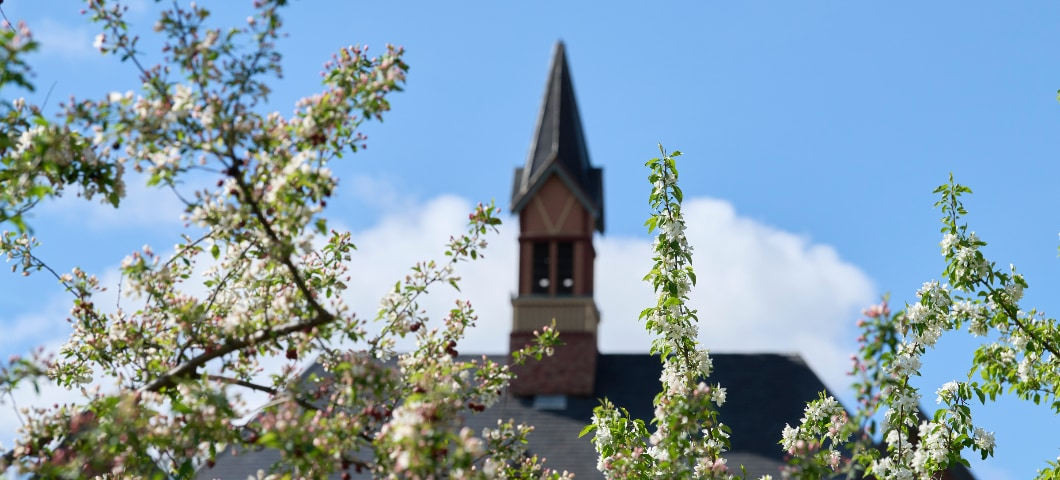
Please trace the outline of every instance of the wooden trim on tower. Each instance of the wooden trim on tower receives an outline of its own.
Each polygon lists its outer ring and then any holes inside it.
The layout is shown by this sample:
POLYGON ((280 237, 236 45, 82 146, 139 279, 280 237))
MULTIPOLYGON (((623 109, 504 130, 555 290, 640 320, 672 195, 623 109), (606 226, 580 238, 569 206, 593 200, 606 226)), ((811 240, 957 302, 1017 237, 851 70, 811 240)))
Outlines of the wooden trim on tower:
POLYGON ((537 234, 522 234, 519 238, 520 242, 537 241, 580 241, 591 242, 593 237, 590 235, 584 235, 580 234, 574 235, 559 235, 537 234))
POLYGON ((549 213, 546 205, 540 196, 535 196, 532 201, 541 219, 545 226, 546 230, 549 234, 558 234, 562 231, 563 227, 575 204, 575 198, 571 194, 567 199, 554 223, 549 213))
POLYGON ((561 333, 566 332, 585 332, 596 333, 599 320, 599 312, 592 296, 534 296, 512 298, 513 316, 513 332, 531 332, 550 324, 555 320, 557 328, 561 333))

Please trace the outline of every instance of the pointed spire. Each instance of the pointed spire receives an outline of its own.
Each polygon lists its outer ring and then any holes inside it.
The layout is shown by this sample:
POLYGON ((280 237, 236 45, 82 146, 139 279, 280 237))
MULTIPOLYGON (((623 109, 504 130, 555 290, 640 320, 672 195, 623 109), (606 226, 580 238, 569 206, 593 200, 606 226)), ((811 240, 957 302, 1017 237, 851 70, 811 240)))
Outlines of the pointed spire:
POLYGON ((557 173, 574 192, 581 202, 596 217, 596 229, 603 232, 602 169, 591 167, 565 52, 564 44, 560 41, 556 44, 545 94, 539 113, 536 128, 525 166, 516 170, 513 188, 512 211, 518 213, 525 207, 531 195, 552 172, 557 173))

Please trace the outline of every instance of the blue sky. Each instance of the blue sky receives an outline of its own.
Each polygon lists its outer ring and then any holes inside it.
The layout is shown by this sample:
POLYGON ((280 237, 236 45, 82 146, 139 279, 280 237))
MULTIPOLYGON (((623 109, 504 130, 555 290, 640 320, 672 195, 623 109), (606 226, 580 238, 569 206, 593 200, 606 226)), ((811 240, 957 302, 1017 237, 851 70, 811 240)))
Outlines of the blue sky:
MULTIPOLYGON (((289 37, 283 41, 285 76, 276 85, 269 107, 289 115, 295 100, 318 89, 320 65, 340 46, 366 43, 379 52, 387 42, 405 46, 411 68, 406 92, 396 96, 384 123, 369 126, 369 148, 335 167, 344 182, 329 214, 356 235, 365 255, 363 297, 350 300, 370 313, 380 292, 408 265, 441 245, 472 203, 493 198, 507 208, 512 170, 525 160, 554 42, 565 41, 592 161, 605 170, 606 234, 598 239, 598 302, 603 313, 601 348, 605 351, 645 351, 648 341, 628 333, 651 294, 639 281, 647 265, 645 160, 656 154, 656 143, 684 151, 681 173, 701 284, 694 297, 704 319, 702 340, 715 351, 789 351, 801 353, 834 390, 842 388, 859 308, 888 291, 897 305, 910 300, 921 283, 938 277, 944 265, 938 247, 940 222, 931 191, 951 173, 976 192, 967 200, 972 228, 989 244, 985 252, 1000 265, 1014 263, 1030 282, 1025 302, 1050 314, 1057 308, 1059 223, 1053 213, 1060 146, 1060 65, 1053 50, 1060 42, 1060 4, 1049 2, 676 2, 660 3, 610 2, 605 10, 587 2, 405 2, 399 9, 384 2, 296 1, 285 16, 289 37)), ((171 246, 179 227, 177 203, 159 193, 134 188, 131 213, 68 199, 44 206, 33 221, 47 259, 64 271, 78 264, 107 278, 124 255, 146 243, 171 246)), ((43 45, 34 59, 39 103, 52 84, 51 105, 72 95, 93 97, 136 87, 133 66, 92 52, 93 29, 72 2, 12 0, 2 5, 9 19, 27 21, 43 45)), ((996 457, 974 466, 980 478, 1026 478, 1060 453, 1054 437, 1060 422, 1048 409, 1009 401, 975 409, 976 421, 999 436, 996 457)), ((0 341, 0 353, 24 352, 32 345, 61 343, 66 305, 61 291, 44 276, 27 278, 0 275, 0 323, 11 333, 0 341)), ((465 291, 480 309, 482 329, 471 336, 467 350, 496 351, 509 326, 508 294, 514 289, 514 233, 508 225, 486 262, 468 269, 465 291)), ((927 405, 942 382, 964 378, 974 341, 959 334, 944 340, 928 358, 922 384, 927 405)), ((218 22, 243 21, 251 1, 199 2, 217 10, 218 22)), ((133 22, 150 29, 152 2, 133 1, 133 22)), ((0 429, 8 433, 14 422, 0 413, 0 429)))

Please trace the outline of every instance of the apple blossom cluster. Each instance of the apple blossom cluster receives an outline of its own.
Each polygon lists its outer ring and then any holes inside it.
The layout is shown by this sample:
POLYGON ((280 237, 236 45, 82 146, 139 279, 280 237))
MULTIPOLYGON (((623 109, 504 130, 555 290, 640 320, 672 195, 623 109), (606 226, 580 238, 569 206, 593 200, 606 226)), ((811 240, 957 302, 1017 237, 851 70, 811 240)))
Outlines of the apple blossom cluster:
POLYGON ((786 425, 782 433, 781 446, 791 457, 802 458, 802 462, 797 462, 792 465, 804 464, 802 469, 789 469, 788 473, 799 472, 805 479, 817 476, 825 476, 840 469, 843 460, 841 450, 848 441, 852 433, 848 425, 847 413, 835 398, 821 394, 819 399, 807 404, 800 425, 796 427, 786 425), (833 472, 821 472, 817 475, 808 475, 809 471, 819 470, 822 464, 827 466, 833 472))
MULTIPOLYGON (((1056 384, 1060 367, 1056 357, 1060 341, 1055 320, 1034 311, 1026 314, 1018 304, 1028 283, 1012 266, 1004 273, 980 252, 985 242, 959 222, 966 213, 959 196, 972 190, 951 180, 935 190, 942 198, 936 205, 943 210, 944 235, 940 245, 947 264, 944 275, 949 285, 934 281, 925 283, 917 292, 918 301, 892 317, 886 302, 868 309, 859 324, 864 333, 859 338, 860 354, 853 357, 859 408, 853 423, 858 425, 855 441, 847 445, 852 455, 849 470, 863 470, 881 479, 935 478, 938 472, 959 463, 967 465, 961 454, 966 449, 979 452, 984 459, 993 453, 996 443, 992 432, 973 424, 970 405, 974 398, 984 404, 1006 389, 1037 403, 1046 402, 1060 412, 1060 403, 1056 399, 1056 384), (909 382, 922 368, 922 355, 936 344, 943 333, 966 325, 973 336, 994 335, 996 339, 980 346, 973 357, 967 381, 949 381, 935 390, 935 401, 942 406, 929 415, 921 413, 922 393, 909 382), (871 446, 878 429, 873 415, 882 409, 885 413, 881 433, 886 452, 880 452, 871 446)), ((799 453, 799 428, 790 427, 784 431, 784 447, 797 447, 792 463, 798 473, 812 472, 821 462, 812 457, 819 449, 822 435, 808 438, 809 453, 799 453)), ((1051 461, 1048 468, 1039 471, 1039 478, 1055 478, 1057 465, 1051 461)))
MULTIPOLYGON (((929 420, 920 412, 922 395, 911 383, 911 378, 919 375, 923 355, 936 344, 943 332, 959 327, 961 319, 955 317, 954 312, 977 313, 946 285, 933 281, 925 283, 917 292, 918 301, 892 319, 887 318, 888 309, 885 304, 866 313, 874 324, 866 335, 876 335, 863 360, 855 358, 857 367, 864 373, 869 368, 880 370, 863 376, 866 381, 858 384, 861 406, 866 413, 858 416, 863 423, 878 409, 884 409, 883 439, 888 453, 880 459, 861 451, 855 452, 855 459, 867 468, 867 472, 884 479, 929 478, 960 460, 961 448, 987 444, 973 441, 986 435, 971 423, 971 413, 966 404, 976 384, 947 384, 937 392, 939 401, 946 406, 929 420), (884 326, 882 320, 888 320, 894 327, 884 326)), ((982 243, 973 235, 969 238, 958 237, 956 230, 945 236, 940 245, 951 262, 946 271, 965 282, 973 282, 984 277, 987 264, 977 248, 982 243)), ((862 336, 862 352, 866 352, 865 336, 862 336)), ((867 434, 875 433, 874 421, 867 434)), ((982 449, 984 456, 993 451, 989 449, 982 449)))
POLYGON ((885 406, 882 432, 888 455, 874 459, 867 465, 867 471, 881 479, 930 478, 955 463, 963 447, 970 446, 968 440, 976 430, 971 421, 971 413, 966 404, 970 398, 971 386, 946 383, 938 392, 938 399, 946 406, 929 420, 920 412, 922 395, 911 383, 911 377, 918 376, 922 363, 921 357, 936 344, 943 332, 953 328, 950 311, 954 304, 950 288, 935 281, 925 283, 917 293, 918 302, 908 307, 905 312, 894 319, 894 335, 889 338, 889 351, 880 354, 881 368, 887 379, 880 386, 881 399, 873 407, 885 406))
POLYGON ((862 332, 857 339, 859 343, 858 353, 851 355, 852 367, 848 374, 856 378, 852 384, 858 404, 852 417, 829 396, 822 392, 820 398, 808 406, 799 426, 786 425, 782 433, 781 445, 790 456, 783 471, 785 478, 826 478, 842 474, 852 478, 861 475, 866 465, 874 459, 877 452, 874 437, 877 431, 876 414, 883 401, 882 389, 887 387, 890 377, 883 367, 882 359, 885 353, 892 352, 897 340, 895 324, 888 302, 885 297, 882 302, 866 308, 857 323, 862 332))
MULTIPOLYGON (((940 245, 948 264, 944 274, 960 297, 955 299, 948 313, 953 328, 959 328, 967 322, 969 332, 976 336, 995 334, 997 339, 977 347, 968 375, 970 379, 977 375, 982 381, 959 382, 956 389, 948 387, 942 390, 939 397, 945 404, 951 397, 955 403, 976 397, 982 404, 1006 390, 1014 392, 1022 399, 1050 405, 1055 412, 1060 412, 1057 385, 1060 380, 1060 333, 1056 321, 1035 310, 1025 311, 1020 305, 1027 282, 1011 264, 1006 272, 987 259, 980 250, 986 243, 960 221, 967 212, 961 201, 962 194, 971 193, 971 189, 954 182, 951 175, 949 183, 939 186, 935 191, 943 197, 935 204, 942 209, 945 235, 940 245)), ((964 417, 955 413, 951 418, 951 424, 966 436, 962 446, 981 452, 984 458, 993 452, 995 444, 993 435, 984 429, 963 423, 964 417)), ((1052 478, 1059 473, 1053 463, 1049 468, 1039 471, 1039 478, 1052 478)))
MULTIPOLYGON (((26 230, 22 215, 48 193, 49 186, 31 183, 35 175, 21 155, 10 154, 14 149, 25 150, 31 148, 32 130, 36 127, 24 119, 28 107, 24 99, 18 97, 8 103, 6 96, 0 103, 0 115, 5 127, 0 132, 0 162, 5 176, 4 187, 0 192, 0 221, 11 221, 21 232, 26 230)), ((0 63, 4 71, 0 78, 0 89, 20 88, 33 91, 32 70, 23 57, 37 49, 38 45, 24 21, 14 26, 5 19, 0 21, 0 63)))
MULTIPOLYGON (((486 235, 500 223, 495 206, 480 205, 469 216, 468 233, 450 238, 446 263, 422 262, 380 304, 378 334, 346 305, 342 293, 356 271, 350 233, 329 230, 323 212, 338 183, 328 163, 366 147, 358 126, 389 111, 388 94, 400 91, 407 70, 400 48, 389 47, 379 56, 369 56, 367 47, 344 47, 324 66, 322 92, 299 101, 292 116, 261 112, 269 91, 266 76, 282 74, 275 44, 280 38, 282 0, 258 0, 246 25, 228 30, 209 25, 210 12, 193 3, 163 10, 154 29, 166 38, 159 64, 145 66, 136 35, 129 32, 123 4, 89 0, 85 11, 103 27, 95 46, 133 63, 143 82, 142 92, 110 92, 98 100, 71 99, 60 106, 63 122, 52 124, 37 107, 19 99, 3 112, 6 128, 0 136, 5 172, 20 181, 3 183, 1 220, 11 220, 21 231, 2 234, 1 252, 25 274, 45 269, 75 297, 69 315, 72 334, 57 354, 12 358, 0 372, 0 392, 28 383, 49 382, 84 393, 80 404, 25 409, 21 438, 0 460, 0 469, 45 477, 101 475, 188 478, 199 468, 210 468, 221 451, 273 448, 282 461, 260 475, 316 478, 362 472, 385 478, 565 478, 567 473, 547 470, 540 459, 524 455, 529 427, 505 423, 478 433, 463 427, 463 420, 496 402, 512 376, 507 367, 485 359, 462 360, 456 348, 476 318, 470 303, 460 300, 441 322, 431 322, 416 301, 436 285, 458 286, 457 264, 482 257, 486 235), (108 286, 78 267, 60 274, 33 253, 38 241, 27 234, 21 214, 72 184, 87 199, 98 193, 117 208, 123 203, 126 168, 149 186, 167 188, 185 204, 185 232, 166 255, 146 245, 122 260, 119 306, 99 305, 94 299, 108 286), (417 349, 389 362, 397 338, 415 334, 417 349), (250 413, 242 397, 245 392, 265 393, 271 400, 250 413), (302 372, 306 361, 315 359, 323 369, 302 372)), ((19 54, 33 47, 28 32, 3 31, 5 67, 20 72, 19 54)), ((547 355, 558 341, 557 331, 545 329, 536 344, 516 354, 522 359, 547 355)), ((20 83, 14 74, 3 81, 20 83)))
MULTIPOLYGON (((108 202, 115 205, 124 194, 121 166, 103 163, 83 134, 67 125, 54 124, 43 117, 39 106, 31 104, 23 98, 16 98, 9 103, 0 103, 0 117, 5 127, 0 133, 0 164, 3 168, 4 186, 0 193, 0 222, 9 221, 22 233, 28 229, 22 215, 44 199, 60 195, 67 186, 77 187, 77 194, 90 199, 98 193, 108 202)), ((38 48, 26 23, 21 23, 15 28, 5 22, 0 31, 0 61, 3 65, 3 73, 0 77, 0 88, 14 87, 32 91, 31 69, 22 57, 38 48)))
POLYGON ((669 155, 660 147, 662 158, 654 158, 647 163, 653 188, 649 201, 655 212, 647 222, 650 231, 659 230, 653 245, 655 266, 645 278, 652 283, 657 295, 657 304, 640 313, 648 331, 656 335, 650 353, 660 355, 663 365, 661 377, 662 391, 655 399, 654 431, 649 435, 643 420, 628 418, 628 412, 605 400, 595 409, 593 421, 583 432, 596 431, 592 441, 599 455, 598 469, 608 478, 729 478, 733 476, 722 454, 729 448, 729 429, 717 420, 717 407, 726 402, 727 392, 722 386, 705 383, 713 368, 708 351, 698 348, 697 313, 687 307, 688 296, 696 280, 691 264, 691 248, 684 233, 685 225, 681 212, 682 193, 677 184, 678 173, 674 159, 681 154, 676 151, 669 155))

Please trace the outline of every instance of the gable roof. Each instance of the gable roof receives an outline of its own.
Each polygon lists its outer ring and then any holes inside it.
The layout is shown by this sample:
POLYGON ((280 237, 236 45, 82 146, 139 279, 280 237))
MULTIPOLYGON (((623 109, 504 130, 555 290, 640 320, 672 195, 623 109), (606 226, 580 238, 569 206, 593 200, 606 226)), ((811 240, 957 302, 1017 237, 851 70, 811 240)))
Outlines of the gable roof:
MULTIPOLYGON (((732 429, 731 450, 724 455, 730 468, 746 467, 749 479, 769 474, 779 477, 785 454, 778 442, 785 424, 798 425, 806 402, 816 399, 825 386, 798 355, 768 354, 712 354, 714 372, 707 383, 719 383, 729 392, 728 401, 720 408, 719 420, 732 429)), ((658 357, 645 354, 603 354, 598 357, 595 397, 568 397, 566 408, 561 410, 536 410, 530 398, 506 398, 481 415, 467 419, 470 427, 489 426, 487 415, 493 418, 510 418, 536 427, 529 437, 530 453, 546 457, 546 467, 573 472, 580 479, 604 478, 596 469, 597 457, 589 436, 578 438, 580 430, 591 421, 593 408, 599 405, 599 398, 606 397, 619 407, 626 408, 631 417, 648 421, 654 417, 653 399, 660 388, 661 363, 658 357)))
MULTIPOLYGON (((725 454, 730 468, 737 469, 743 464, 752 479, 764 474, 778 475, 786 454, 778 443, 785 424, 798 425, 806 402, 815 399, 825 386, 798 355, 770 354, 713 354, 715 372, 709 379, 709 383, 719 383, 729 391, 728 400, 720 409, 719 419, 732 429, 731 450, 725 454)), ((522 398, 506 395, 482 413, 466 415, 464 423, 479 435, 484 428, 495 428, 498 420, 512 420, 536 427, 529 437, 529 453, 547 458, 546 467, 570 471, 580 479, 602 478, 602 474, 596 470, 597 456, 589 436, 578 438, 579 431, 591 422, 593 408, 599 405, 599 398, 606 397, 619 406, 627 409, 632 417, 647 421, 653 418, 653 398, 660 388, 661 363, 657 357, 645 354, 601 354, 597 363, 595 396, 591 397, 568 397, 562 408, 550 410, 534 408, 534 398, 522 398)), ((244 480, 261 469, 267 469, 281 459, 278 451, 266 449, 246 451, 233 456, 230 448, 218 454, 215 467, 200 469, 196 478, 203 479, 244 480)), ((305 371, 303 378, 324 373, 318 364, 305 371)), ((507 355, 489 356, 496 362, 507 362, 507 355)))
POLYGON ((550 175, 555 174, 563 181, 581 203, 596 219, 595 229, 604 231, 602 169, 591 166, 563 43, 557 41, 547 84, 525 166, 516 169, 514 178, 511 209, 513 213, 520 213, 538 189, 550 175))

